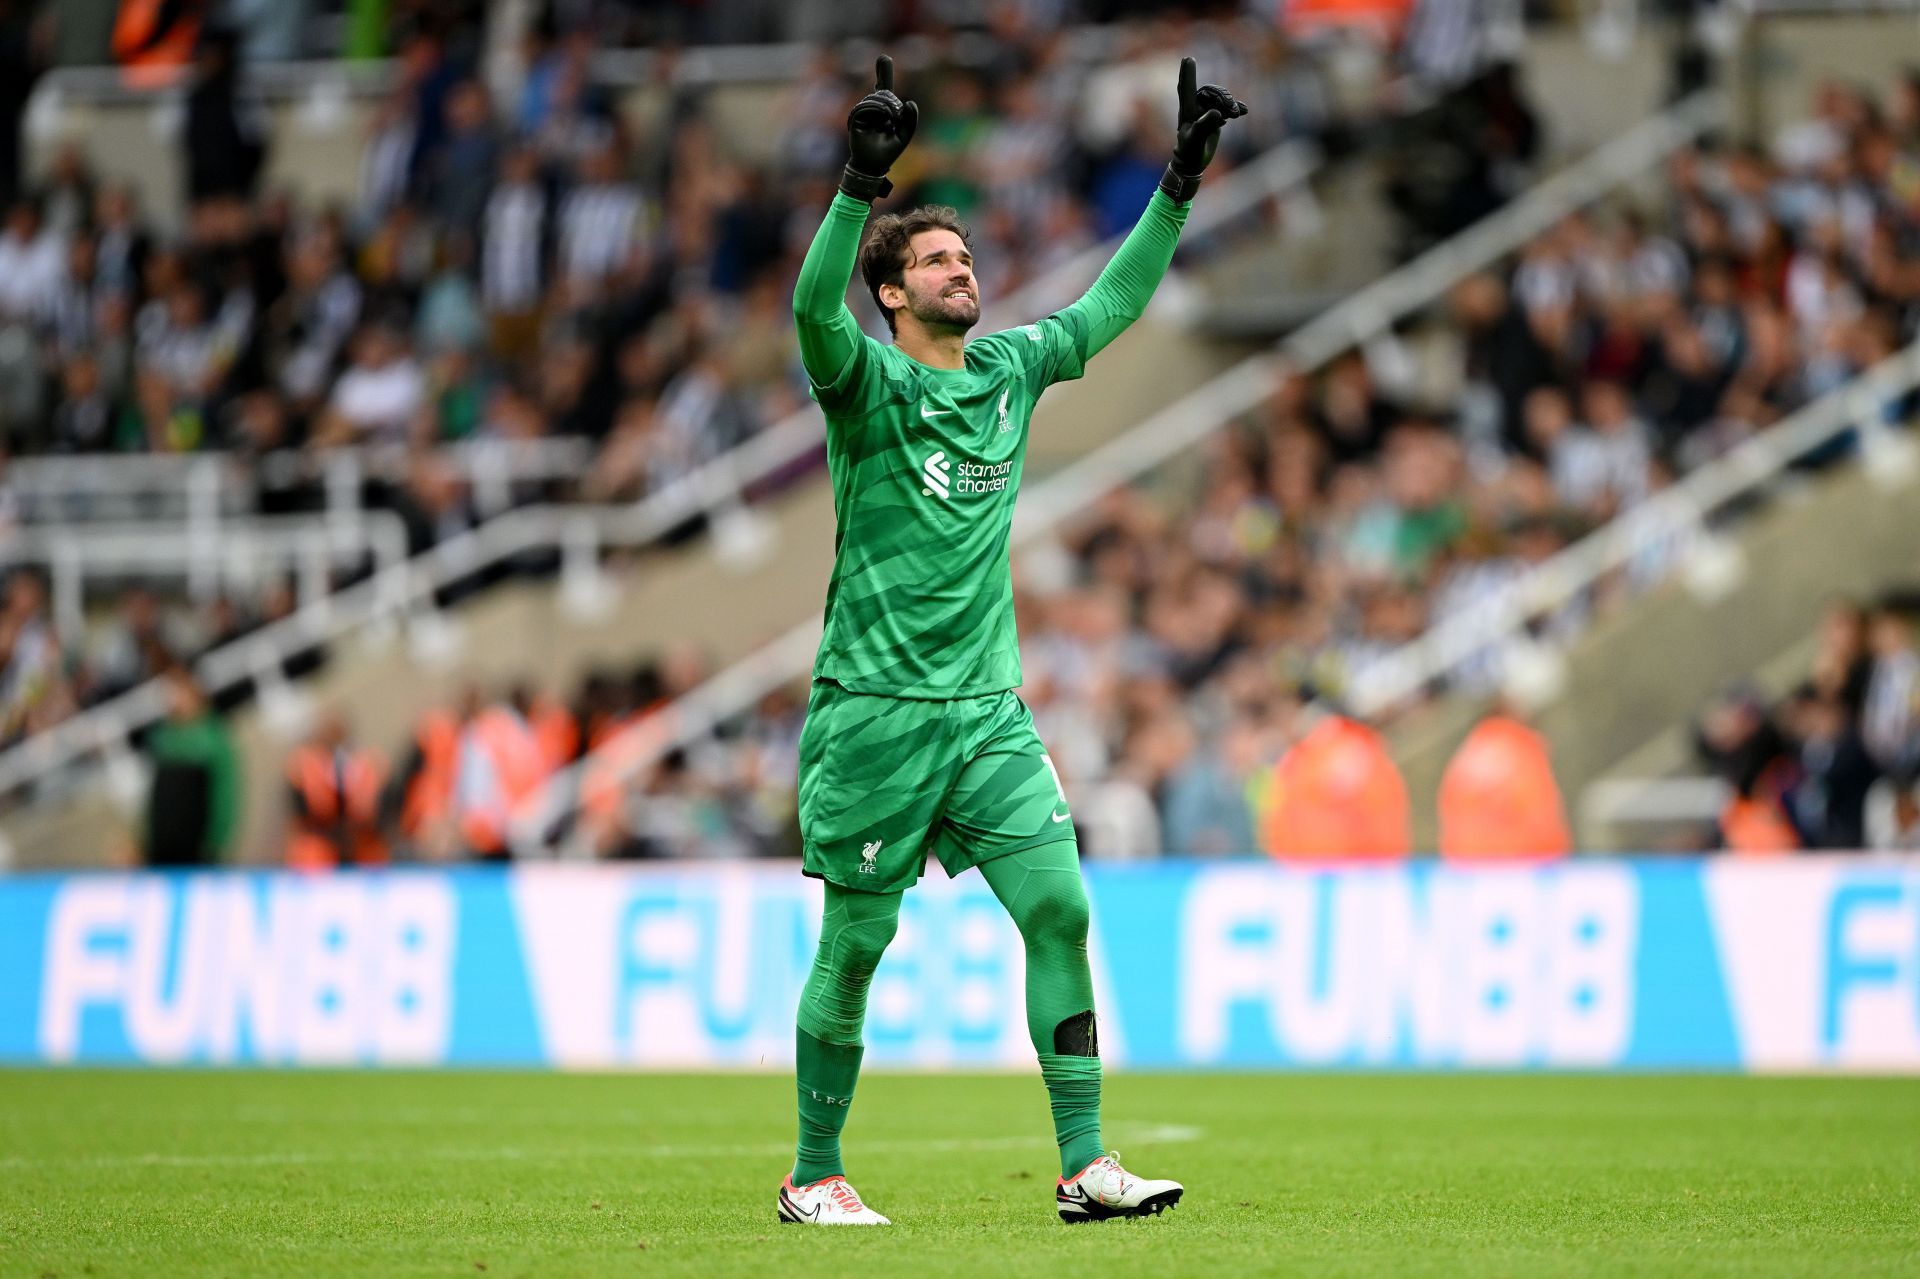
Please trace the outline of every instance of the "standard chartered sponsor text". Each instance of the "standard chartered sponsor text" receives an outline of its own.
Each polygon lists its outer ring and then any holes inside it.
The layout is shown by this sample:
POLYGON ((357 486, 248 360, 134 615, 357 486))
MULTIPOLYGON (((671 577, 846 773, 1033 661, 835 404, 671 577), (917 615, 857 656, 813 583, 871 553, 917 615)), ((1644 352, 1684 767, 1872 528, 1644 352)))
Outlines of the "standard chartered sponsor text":
POLYGON ((1010 483, 1013 460, 992 464, 962 460, 958 466, 955 484, 956 493, 965 494, 977 494, 1003 491, 1010 483))

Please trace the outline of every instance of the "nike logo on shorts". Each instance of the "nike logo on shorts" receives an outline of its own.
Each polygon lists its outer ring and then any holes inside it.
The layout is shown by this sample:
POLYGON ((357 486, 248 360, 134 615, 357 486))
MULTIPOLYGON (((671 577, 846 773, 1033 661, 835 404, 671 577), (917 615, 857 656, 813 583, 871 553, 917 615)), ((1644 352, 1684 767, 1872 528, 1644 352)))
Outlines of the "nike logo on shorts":
POLYGON ((1055 824, 1068 820, 1071 816, 1071 812, 1065 813, 1056 813, 1051 815, 1052 820, 1055 824))

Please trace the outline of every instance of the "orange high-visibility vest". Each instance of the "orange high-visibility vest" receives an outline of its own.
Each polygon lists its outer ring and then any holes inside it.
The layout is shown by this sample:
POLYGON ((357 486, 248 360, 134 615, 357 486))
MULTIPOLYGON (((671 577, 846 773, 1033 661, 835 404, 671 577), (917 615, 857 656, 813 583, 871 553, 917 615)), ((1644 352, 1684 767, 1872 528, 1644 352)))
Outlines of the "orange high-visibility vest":
POLYGON ((1560 791, 1553 774, 1547 741, 1539 734, 1513 718, 1495 714, 1482 722, 1468 735, 1449 762, 1440 787, 1438 805, 1440 851, 1444 856, 1462 858, 1543 858, 1565 856, 1573 849, 1560 791))
POLYGON ((401 827, 409 836, 418 836, 431 825, 448 817, 452 811, 461 727, 457 717, 447 710, 433 710, 424 715, 415 733, 415 741, 422 758, 422 767, 409 784, 402 809, 401 827))
POLYGON ((530 713, 531 724, 552 769, 558 769, 572 762, 579 750, 580 740, 579 724, 570 709, 563 703, 551 697, 541 697, 534 700, 530 713))
POLYGON ((111 50, 116 63, 122 68, 124 81, 133 88, 161 88, 178 81, 184 68, 193 62, 203 22, 203 4, 180 4, 168 26, 160 26, 167 0, 121 0, 111 36, 111 50))
POLYGON ((1330 28, 1357 30, 1379 41, 1386 42, 1395 39, 1404 28, 1413 11, 1414 0, 1288 0, 1282 11, 1282 22, 1288 33, 1296 37, 1320 33, 1330 28))
POLYGON ((334 753, 311 744, 298 747, 288 759, 288 781, 302 797, 306 812, 295 816, 289 835, 287 863, 293 869, 312 871, 331 869, 348 859, 358 864, 380 864, 388 860, 388 848, 379 828, 379 805, 385 770, 377 756, 367 751, 349 751, 337 762, 334 753))
POLYGON ((1723 841, 1727 850, 1746 854, 1775 854, 1796 851, 1801 847, 1800 839, 1779 803, 1771 798, 1745 797, 1735 794, 1723 808, 1719 822, 1723 841))
POLYGON ((484 751, 491 764, 497 792, 460 813, 462 833, 472 850, 491 855, 505 853, 513 812, 543 783, 552 770, 545 749, 531 726, 515 712, 500 706, 482 712, 467 728, 461 747, 484 751))
POLYGON ((1264 831, 1265 849, 1276 858, 1351 859, 1406 857, 1411 851, 1409 808, 1404 781, 1379 735, 1365 724, 1330 714, 1293 745, 1275 767, 1264 831))

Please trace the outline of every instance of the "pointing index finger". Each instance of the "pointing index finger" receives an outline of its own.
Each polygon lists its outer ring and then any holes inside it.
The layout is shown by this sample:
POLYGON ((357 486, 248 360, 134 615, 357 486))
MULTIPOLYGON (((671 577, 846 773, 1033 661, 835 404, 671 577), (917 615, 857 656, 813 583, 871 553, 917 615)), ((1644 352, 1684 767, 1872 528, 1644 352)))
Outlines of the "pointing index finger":
POLYGON ((876 91, 891 91, 893 87, 893 62, 890 56, 880 55, 876 61, 876 91))
POLYGON ((1178 86, 1179 103, 1182 117, 1190 116, 1196 91, 1197 71, 1195 60, 1191 57, 1184 57, 1180 63, 1178 86))

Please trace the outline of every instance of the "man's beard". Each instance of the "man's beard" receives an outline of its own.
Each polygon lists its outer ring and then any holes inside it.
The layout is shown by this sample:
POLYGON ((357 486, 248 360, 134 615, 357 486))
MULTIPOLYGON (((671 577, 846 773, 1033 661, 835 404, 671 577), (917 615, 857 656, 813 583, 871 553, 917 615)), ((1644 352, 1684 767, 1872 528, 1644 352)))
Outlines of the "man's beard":
POLYGON ((980 321, 980 308, 974 297, 965 295, 946 297, 939 295, 919 295, 908 291, 908 309, 917 321, 929 329, 942 329, 964 333, 980 321))

